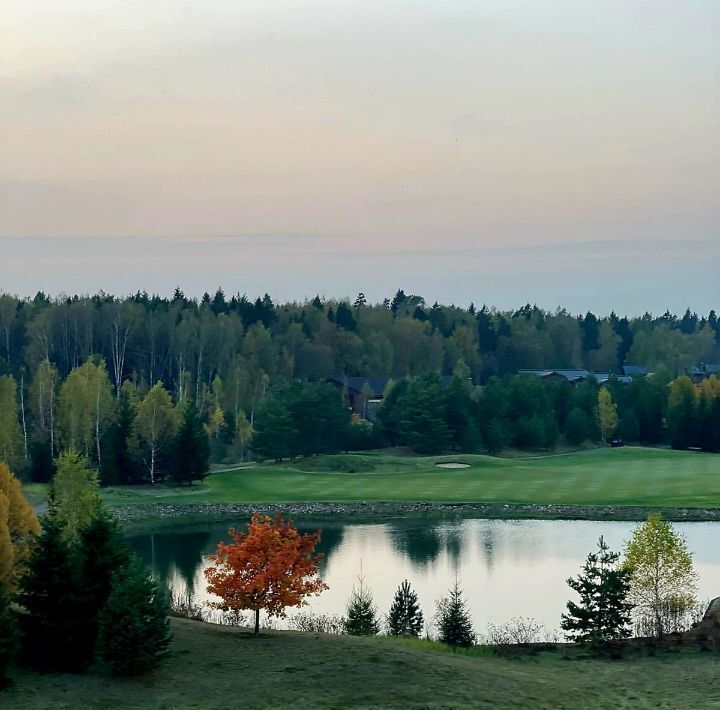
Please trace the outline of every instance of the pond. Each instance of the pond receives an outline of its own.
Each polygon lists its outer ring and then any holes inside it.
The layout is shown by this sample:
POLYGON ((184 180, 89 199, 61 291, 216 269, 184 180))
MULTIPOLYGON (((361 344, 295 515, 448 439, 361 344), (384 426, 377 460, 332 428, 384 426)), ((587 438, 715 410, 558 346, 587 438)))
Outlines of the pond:
MULTIPOLYGON (((532 617, 549 629, 558 629, 565 603, 573 594, 564 580, 577 574, 587 554, 594 548, 601 534, 613 550, 620 551, 637 524, 625 522, 557 521, 418 518, 362 523, 295 521, 302 531, 323 530, 319 550, 325 554, 320 573, 331 589, 311 599, 307 611, 341 615, 361 568, 381 613, 386 613, 398 584, 406 577, 416 589, 426 620, 434 616, 435 602, 457 577, 463 588, 478 632, 484 633, 489 623, 499 624, 519 616, 532 617)), ((131 546, 177 594, 191 594, 199 603, 209 600, 202 571, 218 540, 229 540, 227 523, 176 528, 152 534, 130 536, 131 546)), ((720 595, 720 523, 677 523, 675 527, 685 535, 693 555, 700 578, 699 599, 706 600, 720 595)), ((243 527, 246 521, 237 521, 237 527, 243 527)))

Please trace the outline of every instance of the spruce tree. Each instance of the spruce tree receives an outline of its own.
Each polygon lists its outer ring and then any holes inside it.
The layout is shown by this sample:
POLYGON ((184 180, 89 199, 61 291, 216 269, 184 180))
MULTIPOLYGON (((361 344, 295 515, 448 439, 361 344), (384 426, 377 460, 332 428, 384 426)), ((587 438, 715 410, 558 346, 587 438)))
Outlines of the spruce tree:
POLYGON ((372 636, 377 634, 380 629, 377 612, 372 593, 365 585, 362 572, 358 578, 358 585, 354 586, 347 606, 345 624, 345 632, 350 635, 363 636, 372 636))
POLYGON ((475 641, 475 635, 471 618, 464 599, 461 588, 456 580, 455 584, 451 587, 447 596, 440 599, 437 605, 437 624, 439 628, 439 640, 443 643, 456 647, 471 647, 475 641))
POLYGON ((620 555, 611 551, 601 535, 598 542, 598 551, 588 555, 581 574, 575 579, 571 578, 567 580, 568 585, 580 595, 580 604, 568 600, 567 605, 568 613, 562 615, 561 628, 566 631, 567 638, 584 645, 599 646, 610 641, 626 638, 630 635, 630 626, 632 605, 627 600, 630 589, 630 570, 617 564, 620 555))
POLYGON ((18 647, 19 633, 15 614, 10 607, 11 599, 0 584, 0 691, 10 685, 10 680, 7 673, 9 665, 13 661, 18 647))
POLYGON ((171 636, 168 617, 169 609, 166 594, 152 577, 147 567, 137 557, 131 557, 127 564, 114 575, 111 593, 99 617, 98 651, 100 658, 109 665, 114 675, 136 675, 155 669, 167 654, 171 636))
POLYGON ((79 542, 79 567, 83 592, 86 598, 86 612, 88 623, 88 643, 90 650, 94 649, 98 631, 98 618, 111 593, 114 575, 126 566, 130 558, 130 551, 122 536, 118 523, 105 510, 100 510, 91 523, 81 530, 79 542))
POLYGON ((398 588, 395 594, 388 616, 388 626, 390 635, 397 636, 404 636, 419 637, 423 627, 423 615, 419 605, 417 595, 408 581, 404 580, 398 588))
POLYGON ((185 406, 181 424, 176 437, 174 451, 175 457, 172 473, 172 477, 175 483, 192 485, 193 480, 201 480, 207 476, 209 465, 209 445, 207 436, 194 405, 191 401, 185 406))
POLYGON ((76 557, 57 514, 55 503, 51 499, 49 511, 42 520, 42 530, 34 545, 20 587, 19 602, 28 612, 24 650, 29 663, 43 671, 60 671, 79 672, 85 669, 92 659, 91 651, 88 647, 88 640, 92 635, 92 619, 88 620, 86 604, 87 600, 83 590, 76 557))

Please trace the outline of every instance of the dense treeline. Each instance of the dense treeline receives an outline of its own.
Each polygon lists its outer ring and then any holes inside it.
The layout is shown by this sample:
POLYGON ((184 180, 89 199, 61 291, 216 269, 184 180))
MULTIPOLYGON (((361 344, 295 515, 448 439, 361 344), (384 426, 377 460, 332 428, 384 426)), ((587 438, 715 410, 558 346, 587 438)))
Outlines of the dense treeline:
POLYGON ((422 298, 398 291, 392 300, 371 306, 361 293, 354 303, 322 300, 275 305, 268 295, 253 302, 244 297, 225 298, 222 290, 197 302, 176 291, 171 300, 140 293, 122 300, 106 295, 50 299, 41 293, 29 301, 0 295, 0 458, 36 481, 49 480, 58 453, 75 449, 99 467, 102 483, 154 482, 168 476, 185 483, 205 475, 209 461, 241 460, 250 453, 266 459, 389 445, 406 445, 423 454, 444 449, 501 451, 504 447, 552 449, 562 438, 571 444, 606 438, 607 428, 598 418, 598 385, 590 380, 573 388, 567 383, 547 383, 513 375, 518 368, 575 367, 614 372, 627 362, 644 364, 657 374, 623 386, 612 380, 609 386, 618 417, 611 429, 626 440, 718 449, 715 379, 701 391, 679 378, 675 396, 668 386, 678 374, 698 362, 720 361, 720 328, 716 314, 633 318, 572 316, 564 311, 549 313, 528 305, 514 312, 426 304, 422 298), (394 383, 375 427, 351 421, 340 393, 318 382, 335 375, 392 375, 394 383), (437 374, 457 372, 450 388, 442 389, 437 374))
POLYGON ((686 375, 672 380, 664 370, 647 377, 638 377, 629 385, 613 379, 602 386, 592 377, 576 385, 563 381, 546 382, 529 375, 510 375, 503 378, 494 377, 483 387, 473 387, 460 369, 445 390, 436 376, 430 375, 398 382, 391 390, 379 412, 380 437, 389 444, 407 446, 421 453, 435 453, 448 449, 475 453, 480 447, 491 453, 500 453, 504 448, 552 450, 561 442, 573 447, 588 442, 602 442, 615 435, 625 441, 652 445, 669 444, 678 449, 697 447, 707 451, 720 451, 720 382, 713 375, 697 388, 686 375))
POLYGON ((475 382, 484 383, 489 377, 532 368, 584 368, 597 372, 616 371, 626 363, 644 364, 652 371, 664 366, 672 377, 701 362, 720 362, 720 327, 715 311, 703 318, 689 311, 680 319, 669 313, 659 317, 598 317, 591 313, 576 318, 562 309, 552 313, 528 305, 514 312, 426 304, 423 298, 398 291, 392 300, 371 306, 360 293, 354 303, 313 299, 309 302, 275 305, 268 295, 253 302, 244 296, 227 299, 221 290, 196 302, 177 290, 171 300, 142 293, 123 299, 104 294, 51 299, 39 292, 31 301, 0 295, 0 374, 33 375, 42 362, 51 362, 62 379, 93 355, 100 355, 108 365, 108 373, 116 392, 127 378, 146 388, 161 380, 178 400, 190 395, 200 411, 211 403, 213 383, 218 376, 225 385, 221 394, 225 411, 241 408, 250 414, 267 385, 284 379, 319 380, 335 374, 412 376, 429 371, 449 374, 460 357, 465 361, 475 382))

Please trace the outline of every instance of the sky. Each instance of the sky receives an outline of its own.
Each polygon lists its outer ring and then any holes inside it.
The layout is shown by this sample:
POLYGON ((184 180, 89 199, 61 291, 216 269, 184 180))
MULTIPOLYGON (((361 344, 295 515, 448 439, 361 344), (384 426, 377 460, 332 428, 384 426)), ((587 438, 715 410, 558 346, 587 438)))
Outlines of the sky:
POLYGON ((222 286, 227 293, 271 294, 281 301, 309 296, 385 298, 400 287, 433 301, 513 307, 527 302, 579 311, 638 313, 720 308, 720 4, 715 0, 413 0, 209 0, 201 3, 182 0, 4 0, 0 6, 0 290, 19 294, 104 291, 170 293, 176 284, 195 296, 222 286))

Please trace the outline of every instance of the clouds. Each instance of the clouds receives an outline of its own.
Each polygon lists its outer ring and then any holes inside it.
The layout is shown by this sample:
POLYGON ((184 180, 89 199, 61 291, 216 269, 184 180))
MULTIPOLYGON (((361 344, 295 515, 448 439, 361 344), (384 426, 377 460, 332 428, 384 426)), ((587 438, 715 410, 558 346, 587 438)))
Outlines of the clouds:
MULTIPOLYGON (((6 138, 0 156, 0 234, 19 236, 134 236, 309 233, 327 237, 340 259, 360 244, 366 252, 383 252, 390 243, 403 251, 479 249, 599 240, 717 238, 720 177, 719 8, 716 2, 623 2, 513 1, 391 2, 249 0, 232 2, 69 0, 59 5, 45 0, 5 0, 0 48, 0 133, 6 138)), ((212 277, 214 265, 198 254, 195 268, 212 277)), ((401 260, 392 267, 398 276, 413 277, 401 260)))

